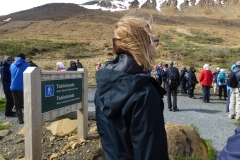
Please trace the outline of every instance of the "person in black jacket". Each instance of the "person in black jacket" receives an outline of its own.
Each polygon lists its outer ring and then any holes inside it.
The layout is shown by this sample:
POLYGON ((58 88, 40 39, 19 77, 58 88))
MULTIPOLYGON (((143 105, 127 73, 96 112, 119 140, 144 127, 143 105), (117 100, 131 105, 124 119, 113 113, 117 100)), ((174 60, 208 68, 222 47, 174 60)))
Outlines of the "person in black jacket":
POLYGON ((187 94, 187 83, 188 81, 185 76, 186 72, 188 72, 185 66, 182 66, 182 70, 180 72, 180 94, 187 94))
POLYGON ((154 53, 155 49, 153 44, 154 40, 151 34, 151 27, 147 21, 141 18, 125 17, 115 25, 113 33, 113 46, 116 57, 114 60, 106 62, 96 73, 97 91, 96 91, 94 100, 96 108, 96 118, 98 130, 101 140, 106 160, 132 159, 141 160, 169 160, 166 133, 164 125, 164 120, 163 111, 164 107, 163 98, 164 90, 160 87, 155 79, 147 74, 148 68, 152 68, 154 65, 151 60, 154 53))
POLYGON ((174 112, 179 111, 178 107, 177 106, 177 90, 180 84, 180 76, 178 68, 174 67, 173 65, 174 65, 173 61, 169 61, 169 67, 167 69, 163 69, 165 70, 163 73, 163 77, 167 77, 166 85, 167 91, 167 99, 168 107, 169 111, 173 111, 174 112), (174 75, 175 80, 171 79, 172 76, 169 74, 174 75), (171 100, 171 96, 173 97, 173 101, 171 100))
POLYGON ((196 71, 194 67, 190 67, 189 74, 189 80, 188 85, 189 83, 189 97, 193 99, 195 99, 194 94, 195 85, 199 83, 197 80, 195 73, 196 71))
POLYGON ((70 67, 66 70, 69 71, 77 71, 76 61, 75 63, 75 61, 71 61, 70 63, 70 67))
POLYGON ((0 67, 0 71, 1 79, 5 96, 6 100, 5 107, 5 116, 8 117, 15 117, 16 112, 13 112, 12 110, 14 106, 14 102, 10 88, 11 80, 11 74, 9 68, 12 62, 12 58, 9 56, 5 56, 2 62, 2 66, 0 67))
POLYGON ((25 61, 26 62, 29 64, 29 67, 38 67, 35 63, 34 64, 30 58, 26 58, 25 61))

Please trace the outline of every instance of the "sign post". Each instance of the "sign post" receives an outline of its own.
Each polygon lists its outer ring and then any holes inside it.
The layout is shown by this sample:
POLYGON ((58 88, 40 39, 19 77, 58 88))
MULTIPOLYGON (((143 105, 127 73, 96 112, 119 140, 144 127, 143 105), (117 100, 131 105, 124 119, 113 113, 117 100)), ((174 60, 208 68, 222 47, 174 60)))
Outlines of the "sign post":
POLYGON ((25 160, 41 160, 42 157, 41 142, 42 137, 41 132, 41 121, 52 120, 59 116, 75 111, 77 112, 77 119, 78 123, 77 132, 77 140, 83 139, 87 138, 88 124, 88 73, 86 69, 80 69, 77 71, 62 71, 60 72, 42 71, 37 67, 28 67, 24 72, 24 114, 25 146, 25 160))

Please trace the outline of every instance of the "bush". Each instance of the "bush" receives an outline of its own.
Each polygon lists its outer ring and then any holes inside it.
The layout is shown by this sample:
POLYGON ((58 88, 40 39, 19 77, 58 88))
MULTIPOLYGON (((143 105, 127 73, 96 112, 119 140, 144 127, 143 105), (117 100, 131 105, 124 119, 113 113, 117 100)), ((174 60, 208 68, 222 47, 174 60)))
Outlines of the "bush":
POLYGON ((1 98, 0 101, 0 111, 4 111, 5 107, 5 98, 1 98))

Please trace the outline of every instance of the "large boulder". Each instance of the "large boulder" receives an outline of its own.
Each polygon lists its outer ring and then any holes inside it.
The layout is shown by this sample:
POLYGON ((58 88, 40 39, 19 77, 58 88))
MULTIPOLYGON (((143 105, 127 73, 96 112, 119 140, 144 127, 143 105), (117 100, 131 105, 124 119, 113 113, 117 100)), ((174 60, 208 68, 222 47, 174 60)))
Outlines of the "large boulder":
POLYGON ((166 123, 165 126, 166 131, 167 135, 168 143, 168 150, 169 154, 171 157, 178 156, 186 158, 189 157, 197 158, 208 159, 208 156, 207 149, 203 141, 196 132, 191 126, 184 125, 173 123, 166 123))

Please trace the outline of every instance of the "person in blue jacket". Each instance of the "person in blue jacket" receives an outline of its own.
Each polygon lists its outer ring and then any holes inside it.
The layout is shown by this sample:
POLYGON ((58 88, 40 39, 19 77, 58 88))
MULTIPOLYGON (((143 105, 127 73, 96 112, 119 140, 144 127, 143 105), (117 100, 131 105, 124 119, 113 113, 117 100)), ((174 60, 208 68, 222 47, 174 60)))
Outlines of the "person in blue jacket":
POLYGON ((15 117, 15 115, 16 113, 12 111, 13 107, 14 107, 14 103, 12 95, 10 88, 11 80, 11 74, 9 69, 12 62, 12 58, 9 56, 5 56, 2 62, 2 66, 0 68, 1 82, 2 80, 3 89, 5 96, 6 100, 5 105, 5 116, 8 117, 15 117))
POLYGON ((232 136, 228 138, 226 146, 225 146, 219 155, 218 154, 217 160, 239 160, 240 158, 240 126, 235 129, 235 134, 232 136))
POLYGON ((10 89, 12 93, 14 101, 17 114, 18 118, 19 125, 24 123, 23 118, 22 108, 23 106, 23 73, 28 66, 29 68, 29 64, 25 62, 25 56, 23 53, 19 53, 15 62, 10 66, 11 78, 11 82, 10 89))
POLYGON ((102 144, 106 160, 169 160, 166 133, 164 123, 163 108, 164 110, 163 96, 165 90, 161 88, 156 80, 147 73, 147 69, 154 67, 153 58, 155 50, 153 42, 152 30, 150 24, 145 20, 141 18, 125 17, 115 25, 113 33, 113 48, 116 55, 114 60, 106 62, 96 74, 97 89, 94 100, 96 108, 96 118, 98 130, 102 144))

